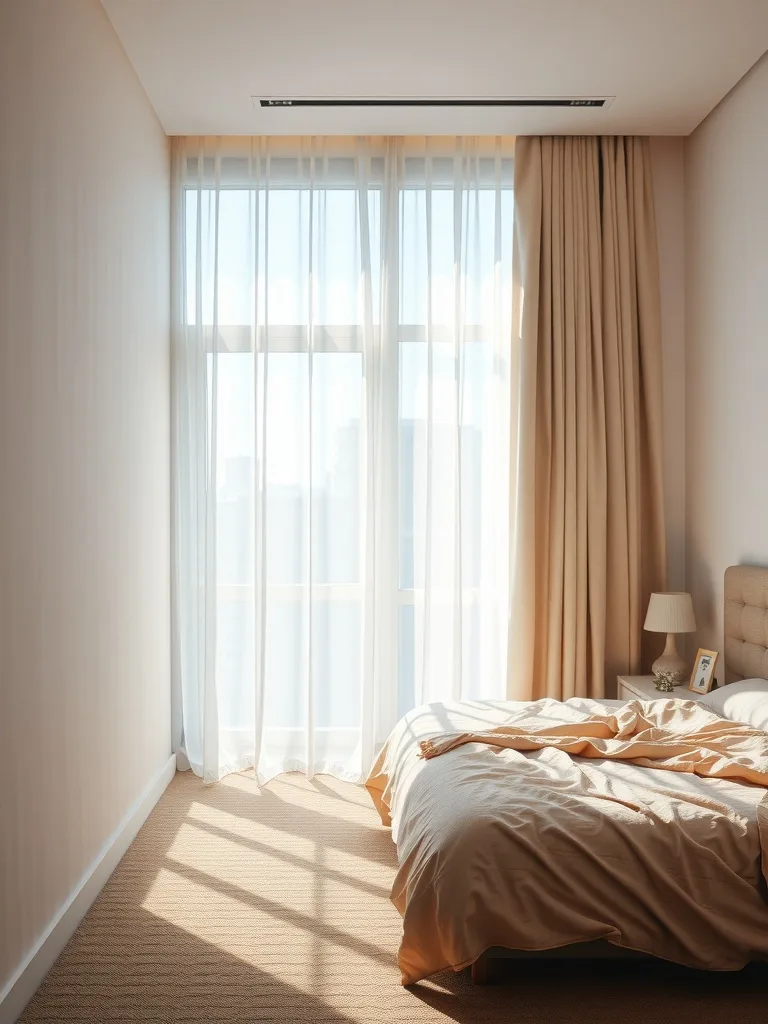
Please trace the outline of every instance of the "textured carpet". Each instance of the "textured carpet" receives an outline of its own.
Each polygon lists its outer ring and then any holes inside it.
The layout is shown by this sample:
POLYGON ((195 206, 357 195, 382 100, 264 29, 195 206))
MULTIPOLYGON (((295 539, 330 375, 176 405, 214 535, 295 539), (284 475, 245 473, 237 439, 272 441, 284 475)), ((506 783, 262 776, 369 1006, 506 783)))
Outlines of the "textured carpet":
POLYGON ((408 991, 401 987, 395 960, 401 922, 388 897, 396 861, 389 831, 381 827, 363 789, 326 778, 312 780, 284 775, 260 791, 247 776, 233 776, 209 788, 187 772, 177 775, 21 1018, 23 1022, 201 1021, 358 1022, 514 1021, 518 1024, 553 1024, 560 1021, 588 1021, 592 1024, 641 1024, 720 1022, 763 1024, 768 1020, 768 985, 764 971, 709 976, 662 965, 517 962, 504 964, 494 985, 473 988, 466 974, 445 973, 408 991))

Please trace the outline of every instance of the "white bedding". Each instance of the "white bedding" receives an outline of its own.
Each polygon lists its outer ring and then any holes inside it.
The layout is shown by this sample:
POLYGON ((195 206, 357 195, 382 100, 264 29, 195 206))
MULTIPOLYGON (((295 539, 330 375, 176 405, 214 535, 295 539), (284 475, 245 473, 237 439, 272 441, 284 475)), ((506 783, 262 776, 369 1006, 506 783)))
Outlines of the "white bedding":
MULTIPOLYGON (((638 766, 621 761, 575 757, 553 748, 525 752, 473 742, 427 761, 418 756, 421 739, 502 726, 526 704, 487 701, 423 706, 403 717, 367 784, 384 822, 391 824, 400 866, 391 897, 405 919, 399 960, 405 985, 447 966, 460 970, 492 945, 539 950, 598 938, 695 966, 735 970, 751 959, 768 958, 768 909, 762 872, 758 808, 767 793, 762 786, 638 766)), ((541 702, 552 722, 580 721, 598 708, 620 707, 624 702, 577 699, 541 702)))

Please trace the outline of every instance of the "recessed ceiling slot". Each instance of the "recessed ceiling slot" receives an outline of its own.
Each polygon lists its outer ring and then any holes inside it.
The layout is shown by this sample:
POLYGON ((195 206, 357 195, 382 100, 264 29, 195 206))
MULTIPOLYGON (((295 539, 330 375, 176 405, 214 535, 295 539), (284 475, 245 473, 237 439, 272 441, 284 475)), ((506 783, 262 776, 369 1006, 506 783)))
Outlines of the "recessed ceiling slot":
POLYGON ((568 98, 440 98, 259 98, 259 105, 264 108, 309 107, 319 108, 334 107, 491 107, 523 107, 546 108, 558 107, 601 108, 606 106, 613 97, 568 98))

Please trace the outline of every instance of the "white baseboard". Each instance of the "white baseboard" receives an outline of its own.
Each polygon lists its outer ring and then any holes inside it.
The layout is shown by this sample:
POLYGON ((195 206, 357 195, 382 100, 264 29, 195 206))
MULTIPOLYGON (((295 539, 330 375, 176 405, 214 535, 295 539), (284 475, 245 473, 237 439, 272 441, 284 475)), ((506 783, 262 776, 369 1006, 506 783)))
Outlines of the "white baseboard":
POLYGON ((14 1024, 108 879, 176 772, 176 756, 172 755, 142 795, 134 804, 78 883, 69 897, 56 913, 36 944, 0 993, 0 1024, 14 1024))

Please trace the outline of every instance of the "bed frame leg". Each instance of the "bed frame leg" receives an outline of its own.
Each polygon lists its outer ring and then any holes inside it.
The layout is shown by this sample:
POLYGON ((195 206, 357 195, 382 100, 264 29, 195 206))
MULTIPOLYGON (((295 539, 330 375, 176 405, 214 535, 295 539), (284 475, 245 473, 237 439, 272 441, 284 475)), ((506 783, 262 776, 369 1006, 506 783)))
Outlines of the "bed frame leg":
POLYGON ((487 985, 489 982, 489 958, 485 952, 471 965, 471 980, 474 985, 487 985))

